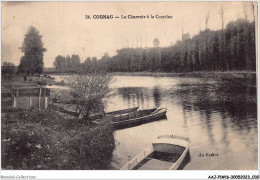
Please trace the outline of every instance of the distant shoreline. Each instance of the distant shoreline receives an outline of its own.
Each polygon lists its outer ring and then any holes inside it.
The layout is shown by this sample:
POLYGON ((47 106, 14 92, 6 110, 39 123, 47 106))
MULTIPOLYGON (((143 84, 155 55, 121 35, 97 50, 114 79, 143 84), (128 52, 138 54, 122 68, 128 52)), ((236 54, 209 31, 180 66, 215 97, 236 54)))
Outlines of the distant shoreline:
MULTIPOLYGON (((256 71, 226 71, 222 72, 218 71, 209 72, 202 71, 198 72, 192 72, 182 73, 162 72, 109 72, 108 74, 112 75, 113 76, 143 76, 162 77, 188 77, 207 78, 256 78, 256 71)), ((54 75, 71 75, 76 73, 53 73, 49 72, 45 74, 54 75)))
POLYGON ((109 73, 110 75, 117 76, 144 76, 163 77, 189 77, 208 78, 226 78, 230 77, 237 78, 256 78, 256 72, 254 71, 229 71, 221 72, 215 71, 213 72, 196 72, 180 73, 176 73, 158 72, 115 72, 109 73))

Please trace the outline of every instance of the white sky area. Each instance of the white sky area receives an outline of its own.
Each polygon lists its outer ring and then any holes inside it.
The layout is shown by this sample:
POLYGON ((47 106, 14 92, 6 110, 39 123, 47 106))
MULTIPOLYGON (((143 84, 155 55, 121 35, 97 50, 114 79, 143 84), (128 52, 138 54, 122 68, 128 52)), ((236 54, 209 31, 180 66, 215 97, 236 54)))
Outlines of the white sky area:
POLYGON ((172 43, 181 38, 182 28, 184 33, 188 33, 192 36, 205 29, 205 17, 209 10, 210 14, 208 28, 212 30, 216 30, 221 28, 220 8, 223 3, 224 10, 224 25, 239 18, 244 18, 244 6, 249 20, 253 20, 253 13, 251 8, 249 2, 7 2, 2 2, 2 30, 1 53, 2 62, 7 61, 12 62, 16 65, 19 65, 20 59, 23 54, 20 50, 24 37, 29 27, 33 26, 37 28, 42 36, 42 40, 47 51, 44 55, 44 61, 45 67, 52 67, 56 56, 59 55, 67 56, 65 55, 79 54, 82 63, 86 58, 95 56, 99 58, 107 51, 111 57, 116 54, 116 50, 126 46, 133 47, 141 46, 141 38, 142 40, 142 47, 151 47, 154 38, 158 38, 160 42, 160 46, 168 46, 172 43), (160 20, 158 19, 105 19, 101 20, 93 19, 85 19, 85 15, 100 15, 98 14, 119 16, 124 15, 168 15, 174 17, 171 19, 160 20))

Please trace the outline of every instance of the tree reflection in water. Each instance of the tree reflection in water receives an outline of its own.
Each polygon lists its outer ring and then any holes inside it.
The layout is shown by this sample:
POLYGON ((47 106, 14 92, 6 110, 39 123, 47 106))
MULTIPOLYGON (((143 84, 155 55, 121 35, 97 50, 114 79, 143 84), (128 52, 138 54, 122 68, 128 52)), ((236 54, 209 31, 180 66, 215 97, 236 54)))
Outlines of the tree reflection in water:
MULTIPOLYGON (((156 106, 162 106, 167 107, 167 121, 156 122, 130 128, 119 132, 117 137, 121 142, 126 140, 120 137, 123 133, 127 138, 129 142, 124 142, 125 146, 122 145, 114 155, 122 157, 117 153, 126 151, 132 155, 133 152, 137 153, 137 148, 145 148, 141 145, 151 140, 152 135, 154 136, 165 133, 182 133, 192 138, 191 151, 191 155, 192 161, 190 161, 188 169, 220 169, 224 168, 229 169, 244 169, 256 167, 257 151, 257 118, 256 83, 255 79, 224 79, 218 80, 199 78, 192 80, 189 78, 165 78, 163 82, 169 81, 169 83, 161 83, 160 79, 151 79, 149 76, 149 80, 154 80, 153 85, 146 87, 123 87, 117 89, 118 94, 124 102, 128 102, 128 107, 141 106, 140 108, 150 108, 156 106), (208 151, 214 151, 222 155, 218 157, 218 161, 224 163, 224 165, 213 164, 210 160, 198 158, 198 153, 208 151), (140 142, 129 139, 138 137, 140 138, 140 142), (238 150, 237 145, 241 145, 238 150), (243 166, 238 165, 243 162, 243 166)), ((144 81, 147 78, 143 77, 144 81)))

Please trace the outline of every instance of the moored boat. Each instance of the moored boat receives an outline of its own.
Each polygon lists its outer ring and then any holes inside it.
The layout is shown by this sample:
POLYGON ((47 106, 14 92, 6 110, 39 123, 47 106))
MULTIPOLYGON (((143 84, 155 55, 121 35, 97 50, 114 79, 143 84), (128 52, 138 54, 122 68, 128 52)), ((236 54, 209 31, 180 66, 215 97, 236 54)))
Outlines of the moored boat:
POLYGON ((163 170, 161 169, 175 170, 180 169, 183 164, 184 160, 188 155, 189 157, 189 148, 190 142, 191 142, 189 138, 179 136, 171 135, 162 135, 157 138, 153 143, 140 153, 122 167, 121 170, 163 170))
MULTIPOLYGON (((134 108, 130 108, 114 111, 103 113, 98 113, 90 116, 91 119, 95 119, 102 118, 108 116, 115 116, 115 115, 127 113, 137 111, 137 109, 140 107, 132 107, 134 108)), ((60 103, 51 103, 53 104, 49 104, 49 108, 50 108, 59 112, 68 114, 72 116, 77 117, 78 115, 79 114, 74 111, 70 110, 67 108, 71 106, 66 107, 66 103, 65 105, 60 103)))
POLYGON ((136 110, 140 107, 135 107, 131 108, 125 109, 109 112, 105 113, 106 116, 111 115, 117 115, 126 113, 133 112, 138 111, 136 110))
POLYGON ((91 116, 89 117, 93 120, 98 119, 102 119, 100 118, 104 119, 104 118, 118 115, 128 113, 138 111, 136 110, 140 107, 136 106, 138 107, 134 107, 120 110, 115 111, 107 112, 103 114, 99 113, 91 116))
POLYGON ((125 127, 138 125, 144 123, 150 122, 164 118, 166 115, 167 109, 165 108, 160 107, 158 108, 148 109, 144 110, 140 110, 122 114, 120 114, 113 116, 107 116, 101 119, 99 119, 92 121, 93 123, 98 124, 102 123, 104 121, 110 121, 111 125, 112 125, 117 128, 125 128, 125 127))

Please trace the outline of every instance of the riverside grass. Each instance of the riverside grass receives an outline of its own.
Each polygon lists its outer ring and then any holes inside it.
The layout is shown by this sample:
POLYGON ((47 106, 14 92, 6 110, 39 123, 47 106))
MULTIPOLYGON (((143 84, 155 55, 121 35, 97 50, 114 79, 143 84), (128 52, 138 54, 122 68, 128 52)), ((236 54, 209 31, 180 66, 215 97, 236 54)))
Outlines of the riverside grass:
POLYGON ((77 119, 72 119, 49 109, 41 111, 33 109, 29 111, 17 111, 7 115, 5 119, 2 119, 2 134, 1 138, 2 146, 2 169, 27 170, 80 170, 109 169, 113 151, 115 147, 113 129, 108 122, 95 127, 84 124, 77 119))

